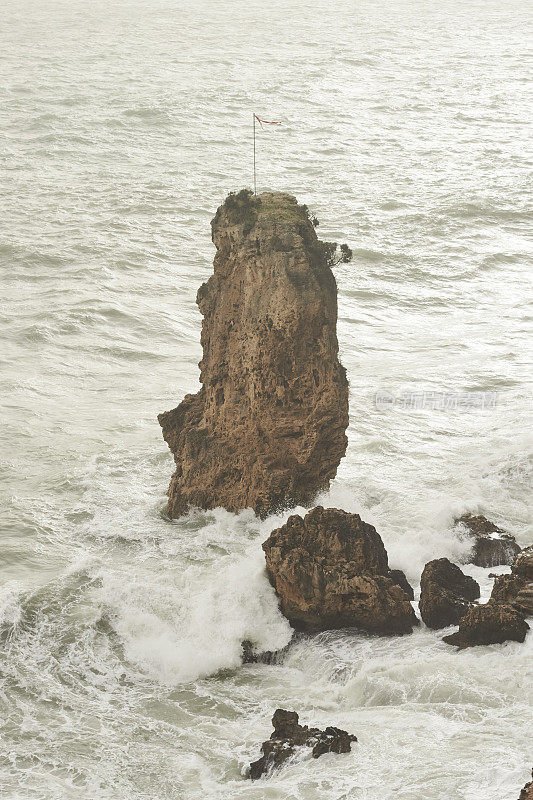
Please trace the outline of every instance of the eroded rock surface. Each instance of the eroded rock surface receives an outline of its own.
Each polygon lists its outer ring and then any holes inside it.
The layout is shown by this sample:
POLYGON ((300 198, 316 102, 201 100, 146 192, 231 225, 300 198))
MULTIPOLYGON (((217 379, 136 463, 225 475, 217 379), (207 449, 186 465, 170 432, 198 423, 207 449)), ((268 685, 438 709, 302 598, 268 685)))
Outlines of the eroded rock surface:
POLYGON ((357 741, 357 737, 341 729, 332 726, 327 728, 323 731, 317 728, 299 725, 297 713, 277 708, 272 719, 274 730, 269 740, 263 743, 261 748, 262 756, 250 765, 250 779, 255 780, 277 768, 296 755, 297 749, 304 747, 311 748, 311 754, 314 759, 328 752, 339 753, 349 753, 351 749, 351 743, 357 741))
POLYGON ((523 642, 529 628, 522 615, 511 606, 503 603, 488 603, 471 608, 460 620, 458 631, 442 638, 446 643, 457 646, 461 649, 472 646, 498 644, 508 640, 523 642))
POLYGON ((256 198, 241 193, 229 196, 212 220, 212 238, 216 248, 213 275, 198 290, 197 302, 203 317, 202 332, 201 389, 197 394, 187 395, 176 409, 158 415, 164 437, 174 456, 176 468, 169 487, 168 513, 177 518, 193 505, 206 509, 221 506, 233 512, 251 506, 261 517, 278 508, 310 504, 317 492, 327 488, 347 447, 348 387, 345 371, 338 360, 336 282, 305 206, 299 206, 292 195, 268 192, 256 198))
POLYGON ((533 545, 522 551, 517 557, 511 569, 511 574, 507 574, 496 577, 489 602, 494 603, 508 603, 521 613, 527 616, 533 616, 533 545))
POLYGON ((387 554, 381 538, 373 526, 366 523, 357 515, 337 509, 325 509, 319 506, 312 510, 303 518, 297 515, 291 516, 284 525, 273 531, 263 546, 268 574, 279 598, 282 612, 296 629, 309 631, 348 627, 355 627, 378 633, 410 633, 417 621, 406 592, 389 577, 387 554))
POLYGON ((421 590, 419 606, 422 619, 427 626, 434 629, 442 628, 450 625, 457 624, 460 620, 472 606, 472 602, 478 599, 480 595, 480 588, 478 583, 471 577, 464 574, 461 569, 446 558, 441 558, 429 562, 425 565, 421 578, 421 590))
POLYGON ((487 568, 502 565, 511 566, 521 549, 512 535, 504 531, 482 515, 474 515, 467 513, 455 520, 455 523, 463 525, 474 539, 474 545, 470 562, 478 566, 487 568))
POLYGON ((414 600, 414 590, 410 583, 409 583, 405 574, 402 570, 398 569, 390 569, 388 574, 392 581, 403 589, 409 599, 410 600, 414 600))

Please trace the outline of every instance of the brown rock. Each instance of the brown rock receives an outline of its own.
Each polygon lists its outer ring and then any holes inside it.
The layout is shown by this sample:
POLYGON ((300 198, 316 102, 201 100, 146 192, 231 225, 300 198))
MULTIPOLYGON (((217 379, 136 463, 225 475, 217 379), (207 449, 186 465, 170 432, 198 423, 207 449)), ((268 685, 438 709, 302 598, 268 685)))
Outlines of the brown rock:
POLYGON ((212 220, 212 238, 217 250, 214 261, 214 274, 198 289, 197 302, 203 317, 201 341, 204 355, 200 363, 202 388, 196 395, 187 395, 177 408, 158 416, 165 439, 174 455, 176 469, 169 487, 168 513, 177 518, 191 506, 210 508, 222 506, 233 512, 251 506, 261 517, 279 508, 310 504, 316 493, 327 488, 347 447, 348 387, 345 371, 338 359, 336 282, 305 206, 299 206, 292 195, 268 192, 256 198, 243 192, 227 198, 212 220))
POLYGON ((398 569, 390 569, 388 574, 393 583, 401 587, 404 591, 409 599, 410 600, 414 600, 414 592, 413 588, 408 581, 406 575, 402 570, 398 569))
POLYGON ((456 524, 463 524, 475 541, 470 562, 481 567, 492 567, 502 565, 511 565, 521 549, 516 542, 514 537, 501 529, 482 515, 473 516, 469 512, 454 520, 456 524))
POLYGON ((461 649, 472 646, 480 645, 497 644, 509 640, 523 642, 529 628, 522 615, 509 605, 501 603, 488 603, 471 608, 460 620, 458 631, 448 636, 443 637, 443 641, 449 644, 455 645, 461 649))
POLYGON ((527 582, 533 582, 533 545, 526 547, 520 554, 518 554, 512 566, 512 573, 522 578, 527 582))
POLYGON ((523 579, 516 575, 510 574, 505 574, 495 578, 489 602, 496 603, 512 604, 524 584, 523 579))
POLYGON ((533 616, 533 584, 529 582, 529 584, 521 588, 512 604, 514 608, 521 612, 526 616, 533 616))
POLYGON ((517 610, 527 616, 533 615, 533 545, 522 551, 517 557, 511 569, 511 574, 501 575, 495 579, 489 603, 509 603, 517 610))
POLYGON ((298 747, 309 747, 313 758, 317 758, 328 752, 339 753, 349 753, 351 749, 351 743, 357 741, 357 737, 341 729, 331 726, 322 731, 317 728, 302 727, 298 722, 298 714, 277 708, 272 719, 274 730, 269 740, 263 743, 261 750, 263 755, 256 761, 251 763, 249 777, 255 780, 275 769, 294 756, 298 747))
POLYGON ((426 564, 421 577, 421 592, 419 606, 422 619, 428 627, 436 629, 455 624, 461 619, 472 606, 472 602, 480 597, 480 588, 478 583, 471 577, 465 575, 460 568, 446 558, 431 561, 426 564))
POLYGON ((269 577, 280 599, 281 610, 295 628, 301 630, 318 630, 347 627, 356 627, 379 633, 410 633, 417 621, 407 595, 389 576, 387 553, 380 536, 372 526, 362 521, 358 515, 335 509, 323 509, 320 505, 303 517, 292 515, 283 526, 273 531, 263 545, 269 577))
POLYGON ((521 791, 520 795, 518 800, 533 800, 533 768, 532 770, 532 781, 528 782, 521 791))

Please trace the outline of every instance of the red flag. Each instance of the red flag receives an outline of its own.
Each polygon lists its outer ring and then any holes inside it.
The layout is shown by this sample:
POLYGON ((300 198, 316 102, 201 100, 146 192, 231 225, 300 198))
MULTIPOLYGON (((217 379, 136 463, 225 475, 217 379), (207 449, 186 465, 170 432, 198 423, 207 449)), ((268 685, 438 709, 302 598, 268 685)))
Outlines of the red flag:
POLYGON ((263 127, 263 123, 266 124, 272 124, 276 125, 281 124, 281 122, 275 121, 267 121, 263 119, 260 119, 254 112, 254 116, 256 120, 260 123, 261 127, 263 127))

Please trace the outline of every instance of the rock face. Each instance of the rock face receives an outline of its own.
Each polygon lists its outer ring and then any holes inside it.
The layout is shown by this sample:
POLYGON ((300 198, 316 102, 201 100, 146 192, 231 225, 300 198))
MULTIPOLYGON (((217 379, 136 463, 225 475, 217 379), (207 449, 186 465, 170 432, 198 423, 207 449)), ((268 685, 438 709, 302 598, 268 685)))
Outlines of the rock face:
POLYGON ((404 590, 389 577, 388 558, 383 542, 374 527, 362 521, 358 515, 335 509, 324 509, 318 505, 303 518, 297 515, 291 516, 283 526, 273 531, 263 546, 268 574, 279 598, 282 612, 296 629, 309 631, 348 627, 356 627, 378 633, 410 633, 417 621, 408 597, 404 590))
POLYGON ((168 513, 177 518, 192 506, 210 508, 222 506, 233 512, 250 506, 263 518, 271 511, 300 504, 309 505, 317 492, 327 488, 347 447, 348 387, 345 371, 338 360, 336 283, 326 257, 326 248, 319 242, 305 206, 300 206, 291 195, 265 193, 256 198, 244 192, 228 197, 211 222, 215 247, 214 274, 198 290, 197 303, 203 316, 202 332, 201 389, 196 395, 187 395, 176 409, 159 415, 164 438, 174 456, 176 468, 169 487, 168 513))
POLYGON ((327 752, 340 753, 349 753, 351 749, 351 743, 357 741, 356 736, 349 734, 345 731, 335 727, 328 727, 323 731, 317 728, 311 728, 298 724, 298 713, 277 709, 272 719, 274 731, 269 739, 261 746, 262 756, 250 765, 250 779, 255 780, 275 769, 296 755, 296 748, 305 747, 311 748, 311 756, 316 759, 327 752))
POLYGON ((533 582, 533 545, 525 548, 516 558, 512 566, 512 573, 523 579, 525 582, 533 582))
POLYGON ((509 605, 501 603, 488 603, 473 608, 464 615, 460 621, 458 631, 442 639, 447 643, 455 645, 461 649, 472 646, 480 645, 497 644, 509 640, 523 642, 529 628, 522 615, 509 605))
POLYGON ((390 569, 388 575, 394 584, 398 585, 403 589, 409 600, 414 600, 414 592, 413 588, 408 581, 406 575, 402 570, 398 569, 390 569))
POLYGON ((422 619, 428 627, 436 629, 455 624, 461 619, 472 606, 472 602, 480 597, 480 588, 478 583, 471 577, 465 575, 460 568, 444 557, 427 563, 423 571, 421 579, 421 591, 419 607, 422 619))
POLYGON ((269 665, 281 664, 285 656, 288 652, 294 642, 292 641, 283 648, 275 651, 262 651, 258 652, 253 642, 249 640, 244 640, 241 642, 242 654, 242 664, 249 664, 261 663, 269 665))
POLYGON ((533 616, 533 545, 523 550, 517 557, 511 569, 511 574, 502 575, 497 577, 494 583, 489 603, 508 603, 521 613, 527 616, 533 616))
POLYGON ((532 781, 527 783, 522 790, 518 799, 519 800, 533 800, 533 768, 532 770, 532 781))
POLYGON ((481 515, 476 516, 466 513, 455 520, 455 523, 464 525, 475 541, 470 562, 481 567, 492 567, 502 565, 510 566, 521 549, 512 535, 507 533, 481 515))

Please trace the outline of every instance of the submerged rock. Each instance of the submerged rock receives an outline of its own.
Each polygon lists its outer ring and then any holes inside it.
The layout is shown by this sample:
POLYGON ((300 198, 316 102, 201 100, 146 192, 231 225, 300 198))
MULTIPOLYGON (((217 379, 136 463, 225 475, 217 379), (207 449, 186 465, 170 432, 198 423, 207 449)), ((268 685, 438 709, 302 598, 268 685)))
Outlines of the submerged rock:
POLYGON ((278 650, 272 651, 258 651, 255 644, 250 640, 243 640, 241 644, 242 652, 242 664, 262 663, 269 665, 280 664, 291 646, 294 642, 292 641, 284 647, 278 650))
POLYGON ((390 634, 410 633, 417 620, 406 592, 389 577, 388 558, 381 538, 373 526, 366 523, 357 515, 337 509, 325 509, 318 506, 303 517, 292 515, 284 525, 272 532, 263 546, 268 574, 279 598, 282 612, 296 629, 312 631, 356 626, 371 632, 390 634))
POLYGON ((518 800, 533 800, 533 768, 532 770, 532 781, 528 782, 521 791, 520 795, 518 800))
POLYGON ((501 529, 482 515, 474 515, 467 513, 455 520, 455 523, 463 525, 475 541, 470 562, 478 566, 487 568, 502 565, 510 566, 521 549, 513 536, 501 529))
POLYGON ((522 551, 517 557, 511 569, 511 574, 496 576, 489 603, 508 603, 521 613, 527 616, 533 616, 533 545, 522 551))
POLYGON ((251 763, 249 776, 253 781, 280 766, 295 755, 299 747, 310 747, 312 758, 317 758, 326 753, 331 752, 340 754, 351 752, 351 743, 357 741, 357 737, 335 727, 328 727, 323 731, 317 728, 311 728, 299 725, 297 713, 277 708, 272 719, 274 730, 269 740, 263 743, 261 748, 262 756, 256 761, 251 763))
POLYGON ((480 588, 478 583, 471 577, 465 575, 460 568, 445 557, 428 562, 425 566, 421 578, 421 590, 419 606, 422 619, 427 626, 434 629, 446 627, 457 623, 472 606, 472 602, 480 598, 480 588))
POLYGON ((464 615, 460 621, 458 631, 442 638, 446 643, 457 646, 461 649, 472 646, 498 644, 508 640, 523 642, 530 626, 525 622, 523 615, 509 605, 501 603, 487 603, 473 608, 464 615))
POLYGON ((242 192, 228 197, 212 221, 212 238, 216 248, 213 275, 198 290, 197 302, 203 317, 202 332, 201 389, 197 394, 187 395, 178 407, 157 417, 177 466, 169 487, 168 514, 177 518, 193 505, 206 509, 222 506, 233 512, 250 506, 260 517, 283 507, 310 504, 316 493, 327 488, 347 448, 348 386, 345 370, 338 360, 337 323, 337 288, 324 245, 318 240, 306 207, 299 205, 293 196, 280 193, 264 193, 258 197, 242 192))

